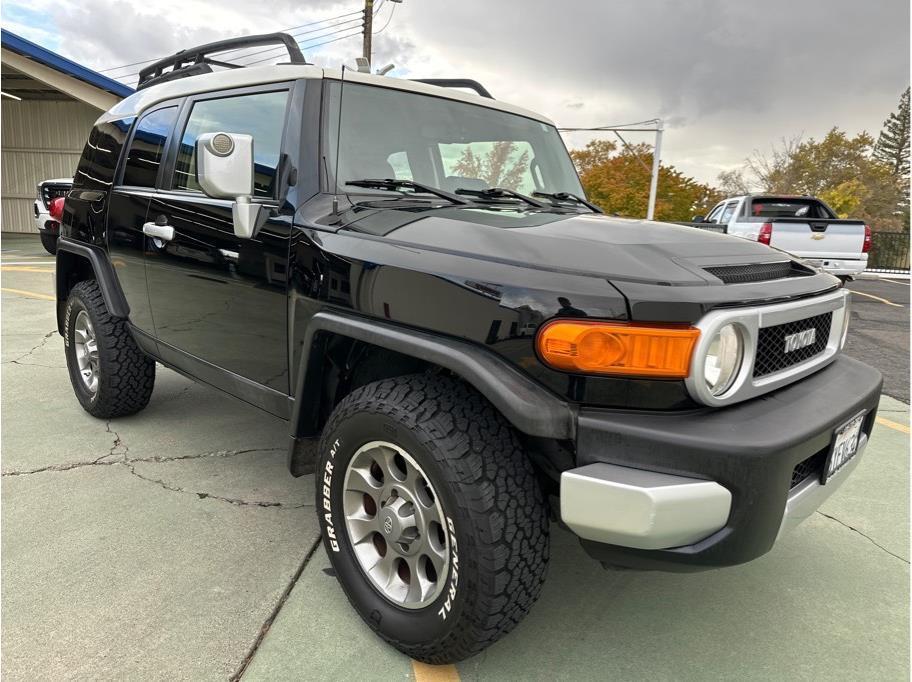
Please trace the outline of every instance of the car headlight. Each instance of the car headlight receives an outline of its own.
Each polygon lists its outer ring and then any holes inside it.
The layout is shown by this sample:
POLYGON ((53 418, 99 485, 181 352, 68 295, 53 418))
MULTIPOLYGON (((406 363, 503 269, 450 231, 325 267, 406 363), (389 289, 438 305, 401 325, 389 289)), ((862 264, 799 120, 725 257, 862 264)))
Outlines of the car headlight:
POLYGON ((718 330, 709 345, 705 356, 703 376, 708 389, 712 395, 718 397, 728 390, 737 376, 743 360, 743 343, 740 331, 734 324, 726 324, 718 330))

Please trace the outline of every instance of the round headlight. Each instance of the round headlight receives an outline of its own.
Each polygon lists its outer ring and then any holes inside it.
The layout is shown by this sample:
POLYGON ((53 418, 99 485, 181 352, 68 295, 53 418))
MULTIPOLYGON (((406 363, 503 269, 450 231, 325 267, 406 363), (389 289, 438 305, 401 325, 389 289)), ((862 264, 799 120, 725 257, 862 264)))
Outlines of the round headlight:
POLYGON ((743 353, 743 346, 741 335, 736 326, 727 324, 716 332, 709 345, 705 357, 703 375, 708 389, 713 396, 720 396, 730 388, 737 375, 742 363, 743 353))

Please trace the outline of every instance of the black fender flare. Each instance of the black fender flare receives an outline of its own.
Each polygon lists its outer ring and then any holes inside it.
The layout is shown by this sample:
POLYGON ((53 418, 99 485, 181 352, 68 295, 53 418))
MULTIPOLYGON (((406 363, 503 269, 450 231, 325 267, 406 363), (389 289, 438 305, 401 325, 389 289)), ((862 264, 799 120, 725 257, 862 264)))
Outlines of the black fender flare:
POLYGON ((536 382, 488 349, 466 341, 372 319, 325 310, 316 313, 308 320, 296 381, 291 422, 291 435, 293 444, 298 438, 312 438, 318 433, 323 359, 326 341, 334 335, 347 337, 407 355, 450 370, 479 391, 517 430, 528 435, 553 439, 574 439, 576 429, 576 409, 536 382), (307 396, 319 397, 308 401, 307 396))
POLYGON ((100 247, 73 240, 62 235, 58 240, 56 263, 55 283, 58 306, 67 300, 69 275, 77 258, 83 259, 89 263, 102 294, 107 310, 116 317, 128 318, 130 310, 118 281, 115 271, 106 251, 100 247))

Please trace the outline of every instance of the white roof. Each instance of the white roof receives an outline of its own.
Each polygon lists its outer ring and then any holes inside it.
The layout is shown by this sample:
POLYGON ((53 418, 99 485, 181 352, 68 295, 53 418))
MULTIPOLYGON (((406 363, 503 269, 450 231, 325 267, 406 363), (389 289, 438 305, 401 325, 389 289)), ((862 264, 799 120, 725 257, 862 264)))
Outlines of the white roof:
MULTIPOLYGON (((140 90, 121 101, 100 117, 98 122, 116 120, 136 115, 156 103, 179 97, 221 90, 302 79, 342 79, 342 70, 324 69, 316 66, 283 64, 236 69, 229 69, 202 75, 178 79, 140 90)), ((520 107, 453 88, 446 88, 393 77, 367 74, 345 69, 344 81, 364 83, 394 89, 430 95, 477 105, 527 117, 554 125, 548 118, 520 107)))

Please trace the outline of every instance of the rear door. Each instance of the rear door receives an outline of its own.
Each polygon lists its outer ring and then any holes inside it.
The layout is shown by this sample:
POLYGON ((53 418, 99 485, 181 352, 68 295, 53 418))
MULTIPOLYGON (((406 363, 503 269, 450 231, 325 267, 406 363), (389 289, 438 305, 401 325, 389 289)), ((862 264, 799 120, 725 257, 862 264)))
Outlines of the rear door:
POLYGON ((145 259, 152 316, 162 358, 178 368, 275 413, 283 413, 288 393, 287 309, 286 282, 291 216, 280 212, 276 201, 279 170, 290 91, 288 83, 192 97, 185 102, 177 127, 178 133, 169 155, 173 172, 151 199, 146 221, 173 229, 170 239, 148 239, 145 259), (202 133, 221 132, 252 134, 254 138, 255 162, 255 200, 263 204, 268 218, 254 239, 238 239, 233 230, 232 201, 206 197, 196 178, 196 140, 202 133))
POLYGON ((130 322, 137 329, 151 336, 154 332, 148 295, 144 257, 146 238, 142 232, 150 201, 160 177, 166 143, 174 127, 178 113, 178 103, 172 102, 157 106, 143 114, 134 127, 119 172, 118 180, 111 192, 107 224, 109 252, 120 284, 130 309, 130 322))
POLYGON ((758 197, 751 202, 750 221, 758 230, 763 223, 772 223, 771 246, 803 258, 857 259, 861 257, 864 239, 864 223, 860 221, 840 220, 821 202, 812 198, 786 198, 758 197))

